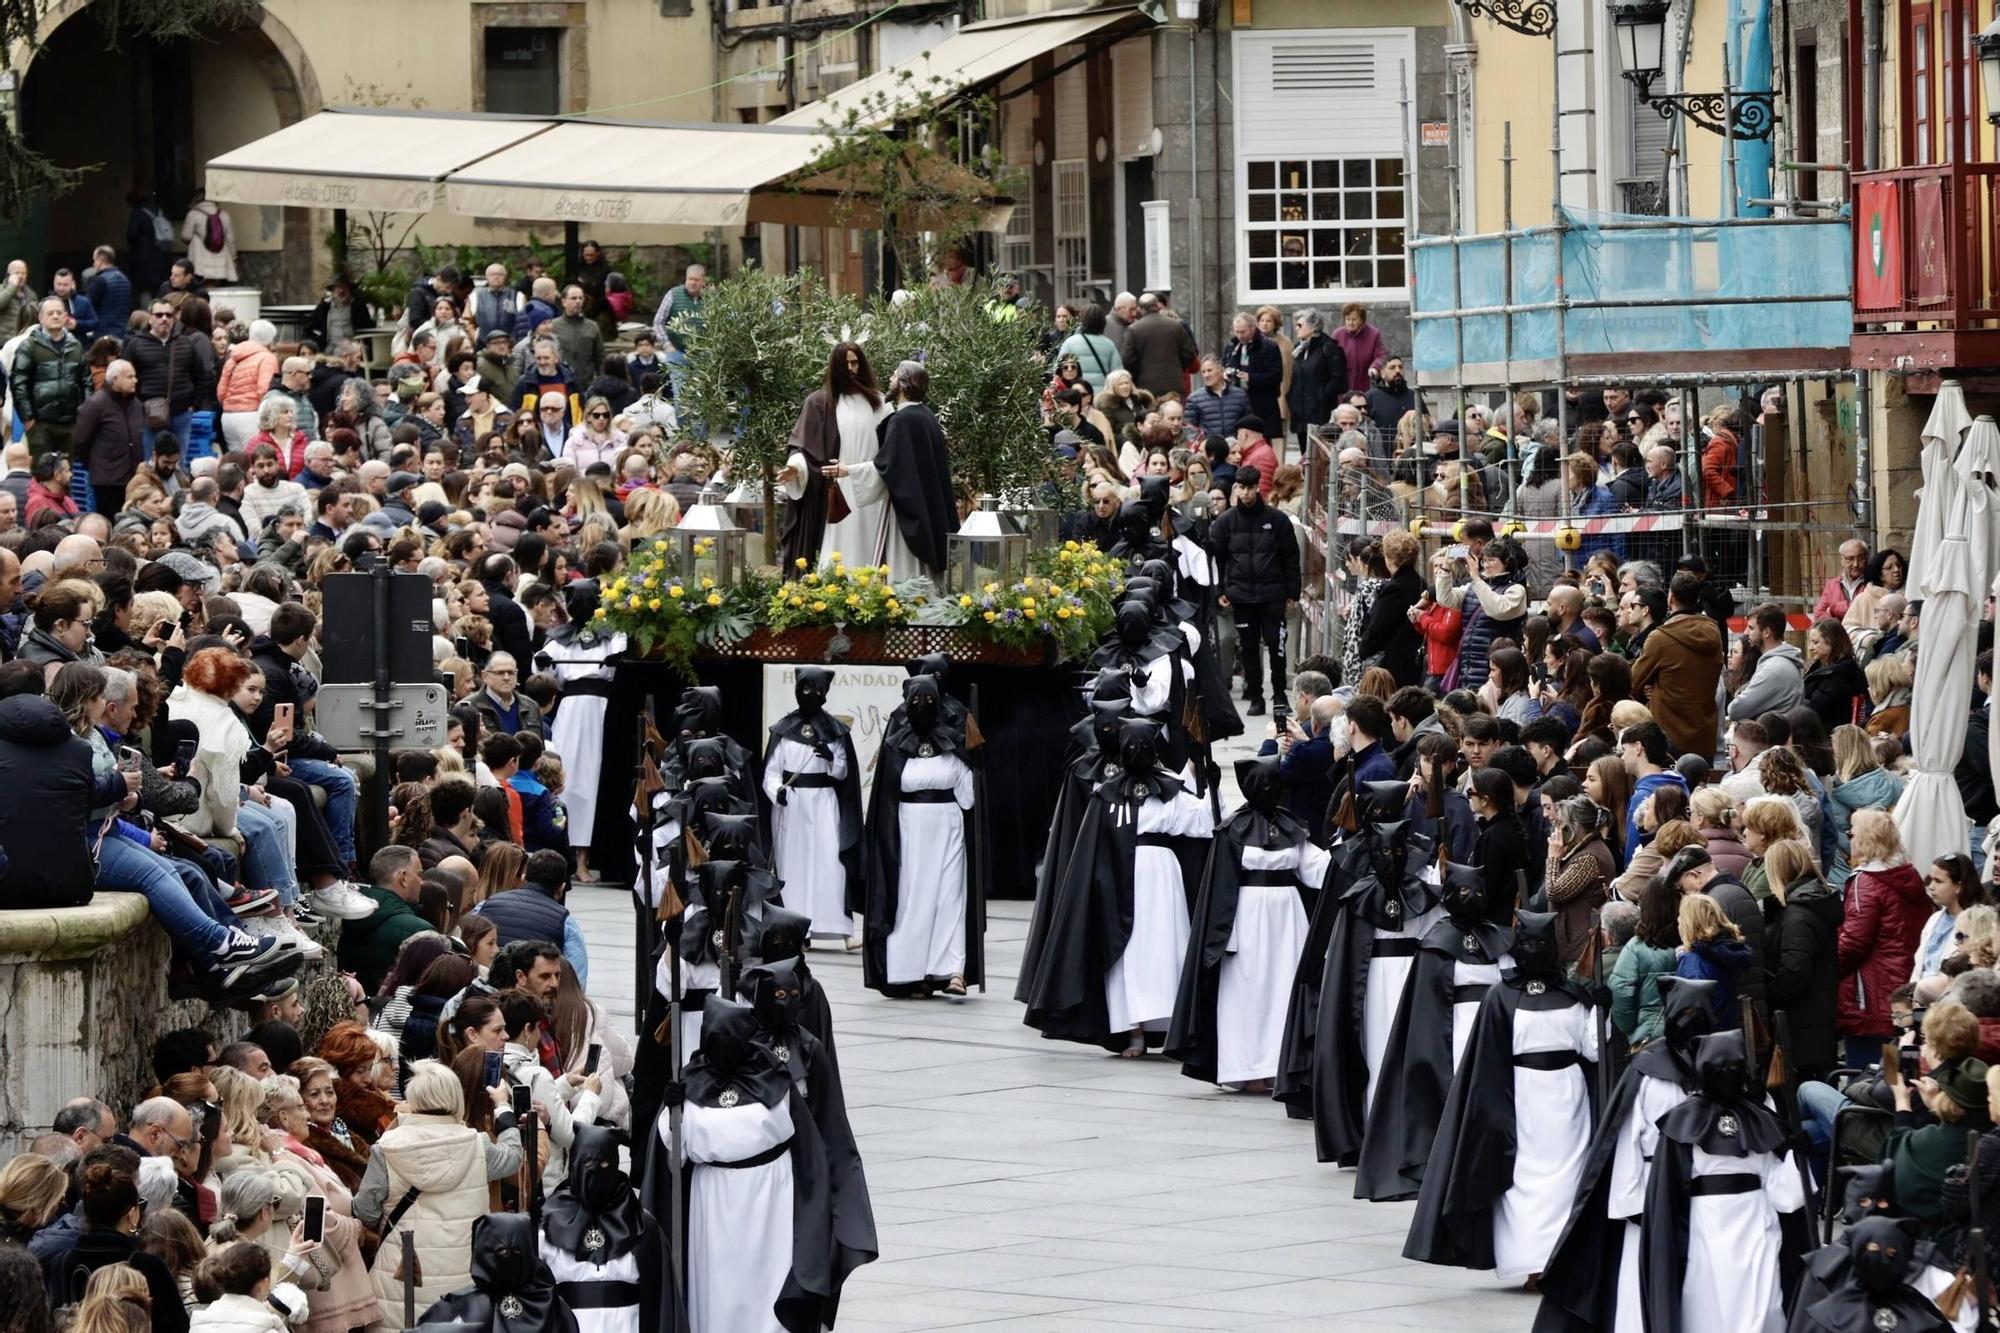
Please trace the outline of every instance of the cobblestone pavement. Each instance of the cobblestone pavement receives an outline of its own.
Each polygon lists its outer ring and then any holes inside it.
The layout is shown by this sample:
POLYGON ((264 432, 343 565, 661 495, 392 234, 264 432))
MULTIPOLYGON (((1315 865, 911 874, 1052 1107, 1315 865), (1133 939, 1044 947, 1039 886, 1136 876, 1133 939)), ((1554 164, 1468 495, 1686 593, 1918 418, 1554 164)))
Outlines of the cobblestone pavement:
MULTIPOLYGON (((1136 1063, 1037 1036, 1011 999, 1029 905, 994 903, 988 932, 989 989, 964 1001, 890 1002, 862 988, 858 955, 816 947, 809 960, 830 997, 851 1119, 866 1163, 883 1255, 850 1279, 837 1326, 841 1333, 876 1333, 974 1327, 984 1330, 1232 1329, 1272 1327, 1369 1333, 1418 1328, 1467 1333, 1511 1333, 1531 1327, 1535 1298, 1500 1288, 1490 1276, 1408 1263, 1399 1254, 1412 1206, 1367 1204, 1352 1199, 1352 1174, 1314 1163, 1309 1124, 1288 1120, 1277 1103, 1199 1085, 1156 1056, 1136 1063)), ((570 898, 590 941, 592 995, 631 1023, 633 920, 624 890, 578 887, 570 898)))

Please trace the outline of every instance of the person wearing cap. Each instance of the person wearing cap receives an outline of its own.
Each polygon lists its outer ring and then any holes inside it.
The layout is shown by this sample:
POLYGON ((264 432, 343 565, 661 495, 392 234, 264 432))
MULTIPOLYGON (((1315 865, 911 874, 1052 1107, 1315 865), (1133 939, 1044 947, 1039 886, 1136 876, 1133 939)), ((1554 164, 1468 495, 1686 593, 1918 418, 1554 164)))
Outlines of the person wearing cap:
POLYGON ((515 416, 488 387, 482 376, 475 375, 457 387, 465 406, 453 428, 453 436, 459 443, 462 453, 469 454, 476 446, 478 441, 493 432, 505 432, 515 416))
POLYGON ((497 400, 504 403, 514 401, 513 391, 516 375, 513 356, 514 348, 513 336, 509 329, 495 329, 483 335, 479 352, 475 360, 476 375, 497 400))
POLYGON ((986 307, 988 316, 996 323, 1011 322, 1020 319, 1023 301, 1021 281, 1018 276, 1007 274, 1000 277, 996 285, 996 296, 986 307))
POLYGON ((1279 464, 1278 456, 1268 437, 1269 428, 1264 420, 1253 415, 1239 422, 1235 438, 1239 451, 1238 461, 1239 479, 1244 468, 1256 468, 1259 478, 1260 495, 1268 496, 1279 464))
POLYGON ((396 528, 411 526, 416 520, 410 493, 424 481, 421 475, 404 471, 396 471, 388 477, 385 488, 385 499, 378 513, 369 517, 385 519, 389 526, 396 528))

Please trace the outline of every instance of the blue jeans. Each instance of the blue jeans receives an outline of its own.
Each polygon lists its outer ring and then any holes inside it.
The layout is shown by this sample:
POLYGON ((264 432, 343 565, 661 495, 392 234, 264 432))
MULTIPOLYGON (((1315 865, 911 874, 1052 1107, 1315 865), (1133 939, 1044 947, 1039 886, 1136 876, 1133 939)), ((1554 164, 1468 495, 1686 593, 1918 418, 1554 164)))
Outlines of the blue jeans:
POLYGON ((287 761, 294 779, 327 792, 327 802, 324 812, 325 819, 341 857, 351 867, 355 861, 355 822, 358 800, 358 786, 352 773, 336 764, 322 760, 294 758, 287 761))
POLYGON ((237 810, 237 831, 244 841, 243 872, 248 883, 256 889, 276 889, 281 904, 288 907, 298 900, 299 892, 291 849, 293 844, 285 817, 275 802, 268 808, 246 800, 237 810))
POLYGON ((228 941, 229 929, 206 913, 193 897, 173 861, 114 834, 104 838, 100 849, 96 886, 107 890, 143 893, 152 912, 176 944, 196 954, 209 955, 219 951, 228 941))

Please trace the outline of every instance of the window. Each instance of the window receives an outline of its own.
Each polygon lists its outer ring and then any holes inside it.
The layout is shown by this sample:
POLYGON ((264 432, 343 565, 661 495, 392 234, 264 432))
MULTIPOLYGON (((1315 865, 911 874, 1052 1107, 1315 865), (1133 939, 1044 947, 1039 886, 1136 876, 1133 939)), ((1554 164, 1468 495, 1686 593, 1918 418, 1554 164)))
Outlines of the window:
POLYGON ((562 30, 553 28, 487 27, 485 31, 485 110, 489 112, 546 116, 562 114, 561 66, 562 30))
POLYGON ((1055 274, 1056 299, 1060 302, 1076 302, 1083 299, 1090 274, 1089 218, 1088 199, 1088 161, 1084 159, 1059 160, 1053 163, 1055 274))
MULTIPOLYGON (((1819 129, 1819 50, 1815 36, 1802 31, 1797 40, 1792 106, 1795 119, 1795 149, 1803 161, 1820 162, 1819 129)), ((1798 197, 1803 200, 1818 200, 1820 196, 1818 171, 1797 172, 1794 177, 1798 197)))
POLYGON ((1017 192, 1001 242, 1001 265, 1004 272, 1024 277, 1033 266, 1034 219, 1033 214, 1033 189, 1025 188, 1017 192))
POLYGON ((1911 101, 1910 114, 1907 119, 1909 137, 1907 162, 1913 166, 1933 162, 1932 142, 1933 100, 1931 46, 1931 6, 1923 5, 1912 8, 1908 43, 1910 79, 1906 86, 1911 101))
POLYGON ((1405 284, 1405 228, 1404 165, 1401 157, 1260 160, 1248 162, 1245 234, 1250 286, 1260 292, 1302 293, 1340 289, 1402 288, 1405 284))
POLYGON ((1244 302, 1399 298, 1407 292, 1407 161, 1414 135, 1403 111, 1403 89, 1417 86, 1411 29, 1317 29, 1292 32, 1239 31, 1233 43, 1237 100, 1237 300, 1244 302))

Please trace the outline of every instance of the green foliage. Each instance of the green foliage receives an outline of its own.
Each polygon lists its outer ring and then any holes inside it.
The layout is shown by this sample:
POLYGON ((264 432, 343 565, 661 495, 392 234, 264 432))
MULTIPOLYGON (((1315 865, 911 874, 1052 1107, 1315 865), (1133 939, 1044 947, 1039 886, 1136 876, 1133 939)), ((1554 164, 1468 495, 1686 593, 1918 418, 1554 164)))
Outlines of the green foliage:
POLYGON ((674 551, 666 540, 638 546, 623 569, 605 584, 596 619, 602 626, 625 633, 642 653, 656 653, 692 681, 692 661, 698 648, 730 644, 748 636, 756 627, 757 611, 768 592, 768 584, 753 580, 731 590, 717 589, 711 579, 686 580, 674 569, 674 551))
POLYGON ((685 385, 678 398, 683 420, 704 421, 712 433, 730 434, 734 441, 734 473, 738 476, 766 475, 783 464, 791 433, 806 397, 822 383, 832 343, 860 318, 855 302, 832 294, 810 269, 784 275, 752 267, 708 287, 702 303, 701 326, 677 328, 686 338, 690 365, 685 385))
POLYGON ((16 219, 35 205, 74 190, 86 174, 99 169, 101 164, 72 168, 63 167, 29 148, 13 132, 4 119, 0 117, 0 215, 16 219))
POLYGON ((997 108, 992 98, 962 98, 938 75, 922 81, 903 70, 894 86, 850 102, 841 117, 819 124, 830 137, 829 147, 800 174, 808 179, 830 177, 838 192, 835 215, 842 225, 880 226, 906 275, 928 274, 942 252, 979 228, 992 198, 1008 194, 1018 173, 1003 165, 987 143, 997 108))
POLYGON ((929 402, 944 430, 954 474, 984 493, 1034 486, 1047 479, 1052 464, 1049 445, 1041 424, 1039 404, 1048 373, 1039 353, 1043 327, 1033 312, 992 305, 992 292, 972 285, 915 288, 901 305, 882 304, 872 313, 870 355, 885 380, 897 360, 920 360, 929 372, 929 402))

